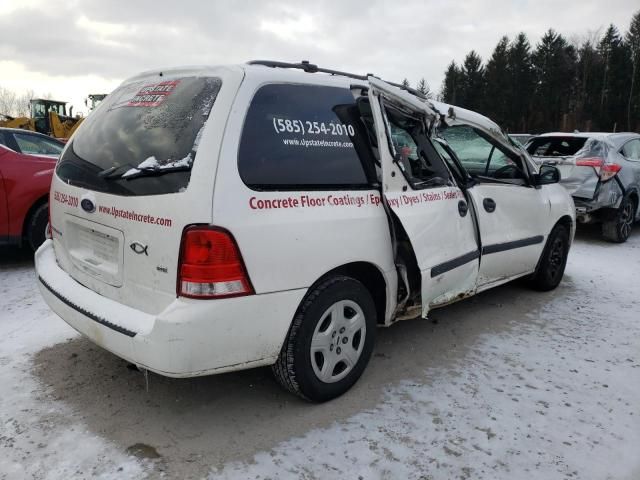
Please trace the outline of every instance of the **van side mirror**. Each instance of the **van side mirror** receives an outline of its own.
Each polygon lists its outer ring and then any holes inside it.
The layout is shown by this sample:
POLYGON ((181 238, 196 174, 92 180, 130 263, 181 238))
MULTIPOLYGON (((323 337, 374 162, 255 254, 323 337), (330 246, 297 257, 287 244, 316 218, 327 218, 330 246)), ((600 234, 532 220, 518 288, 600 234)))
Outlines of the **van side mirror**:
POLYGON ((551 165, 542 165, 540 168, 539 173, 534 175, 534 182, 537 186, 557 183, 560 181, 561 177, 560 171, 555 166, 551 165))

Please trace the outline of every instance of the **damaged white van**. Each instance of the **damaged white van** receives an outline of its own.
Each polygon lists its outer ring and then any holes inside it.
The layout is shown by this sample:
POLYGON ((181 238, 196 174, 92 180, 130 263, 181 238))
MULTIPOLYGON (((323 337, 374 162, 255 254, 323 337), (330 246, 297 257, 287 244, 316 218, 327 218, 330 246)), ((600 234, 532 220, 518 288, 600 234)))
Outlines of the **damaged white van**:
POLYGON ((311 401, 325 401, 346 392, 358 379, 370 359, 378 326, 386 326, 525 275, 538 290, 556 288, 562 277, 575 226, 575 209, 553 166, 538 167, 489 120, 477 114, 427 100, 375 78, 321 69, 309 63, 254 62, 245 65, 164 70, 145 73, 125 81, 86 119, 66 147, 57 166, 50 193, 50 238, 35 254, 39 286, 49 306, 70 325, 97 344, 144 369, 172 377, 197 376, 270 365, 281 385, 311 401))

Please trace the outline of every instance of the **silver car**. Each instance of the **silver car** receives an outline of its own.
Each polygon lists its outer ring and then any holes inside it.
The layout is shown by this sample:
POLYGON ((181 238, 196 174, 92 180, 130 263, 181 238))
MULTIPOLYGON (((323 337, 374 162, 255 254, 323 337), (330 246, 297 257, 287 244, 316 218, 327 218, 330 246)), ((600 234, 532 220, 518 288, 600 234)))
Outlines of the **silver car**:
POLYGON ((561 174, 561 182, 567 189, 574 199, 578 221, 582 223, 602 223, 602 235, 609 241, 621 243, 626 241, 630 234, 634 222, 639 219, 640 179, 640 134, 632 133, 546 133, 527 142, 526 149, 538 164, 550 164, 556 166, 561 174))

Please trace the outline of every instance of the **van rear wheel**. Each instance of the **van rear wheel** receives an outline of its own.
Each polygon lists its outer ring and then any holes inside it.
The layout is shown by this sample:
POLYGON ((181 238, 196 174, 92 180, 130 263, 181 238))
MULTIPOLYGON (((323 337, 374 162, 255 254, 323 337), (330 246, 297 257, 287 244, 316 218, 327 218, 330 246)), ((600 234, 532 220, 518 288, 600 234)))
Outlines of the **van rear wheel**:
POLYGON ((288 335, 277 362, 272 367, 275 376, 281 385, 291 392, 307 400, 318 402, 326 401, 341 395, 351 388, 361 375, 370 359, 376 335, 376 309, 370 293, 362 283, 352 278, 344 276, 335 276, 324 281, 311 289, 296 313, 288 335))

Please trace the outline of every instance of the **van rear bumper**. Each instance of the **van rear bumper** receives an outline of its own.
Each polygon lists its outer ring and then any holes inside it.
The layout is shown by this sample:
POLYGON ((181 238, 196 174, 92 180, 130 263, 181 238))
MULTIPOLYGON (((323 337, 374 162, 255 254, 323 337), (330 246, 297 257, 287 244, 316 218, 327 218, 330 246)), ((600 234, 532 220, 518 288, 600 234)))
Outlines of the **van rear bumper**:
POLYGON ((201 300, 178 298, 158 315, 150 315, 102 296, 78 283, 57 264, 51 240, 47 240, 36 253, 36 269, 40 290, 45 300, 54 312, 75 329, 98 345, 120 357, 159 374, 172 377, 187 377, 213 374, 271 364, 276 361, 296 310, 307 289, 302 289, 227 299, 201 300))

